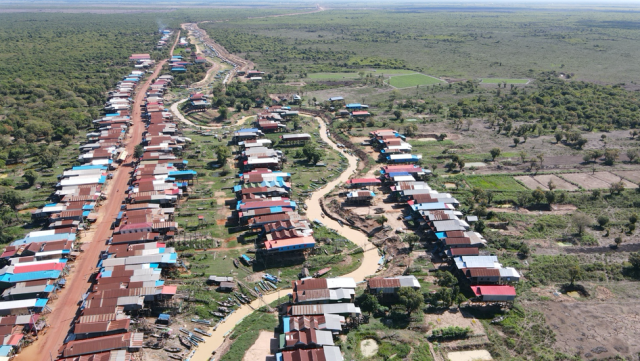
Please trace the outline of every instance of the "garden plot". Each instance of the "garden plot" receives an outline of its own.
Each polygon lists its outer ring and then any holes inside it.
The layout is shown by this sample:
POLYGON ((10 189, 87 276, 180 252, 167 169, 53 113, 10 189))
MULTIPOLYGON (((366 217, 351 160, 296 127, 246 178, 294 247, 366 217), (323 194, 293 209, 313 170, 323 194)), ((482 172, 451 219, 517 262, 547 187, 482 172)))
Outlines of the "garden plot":
POLYGON ((640 184, 640 171, 616 171, 615 174, 624 178, 634 183, 639 184, 640 184))
POLYGON ((539 188, 546 191, 548 188, 546 185, 542 184, 535 179, 534 177, 530 176, 517 176, 513 178, 515 179, 523 184, 528 188, 532 190, 539 188))
POLYGON ((610 187, 610 183, 604 181, 590 174, 582 173, 573 173, 569 174, 562 174, 562 178, 568 181, 579 185, 581 188, 590 190, 591 189, 605 189, 610 187))
POLYGON ((610 184, 615 183, 622 181, 624 184, 625 188, 636 188, 636 185, 626 180, 621 178, 620 176, 613 174, 609 172, 596 172, 593 176, 610 184))
POLYGON ((540 183, 545 189, 549 189, 547 186, 550 180, 552 181, 556 188, 556 189, 561 190, 573 191, 578 189, 576 186, 559 177, 555 175, 538 175, 533 177, 536 181, 540 183))

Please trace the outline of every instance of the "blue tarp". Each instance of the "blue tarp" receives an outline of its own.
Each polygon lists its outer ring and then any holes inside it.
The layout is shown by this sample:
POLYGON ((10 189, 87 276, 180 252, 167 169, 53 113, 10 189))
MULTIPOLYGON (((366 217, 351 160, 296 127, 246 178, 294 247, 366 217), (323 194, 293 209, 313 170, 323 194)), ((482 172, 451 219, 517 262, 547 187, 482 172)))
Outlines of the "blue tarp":
POLYGON ((283 329, 284 333, 290 332, 290 324, 289 317, 283 317, 283 329))
POLYGON ((442 239, 447 237, 445 232, 436 232, 435 234, 438 239, 442 239))
POLYGON ((444 202, 437 202, 433 203, 423 203, 415 205, 411 205, 411 207, 413 211, 427 210, 444 210, 449 209, 444 202))

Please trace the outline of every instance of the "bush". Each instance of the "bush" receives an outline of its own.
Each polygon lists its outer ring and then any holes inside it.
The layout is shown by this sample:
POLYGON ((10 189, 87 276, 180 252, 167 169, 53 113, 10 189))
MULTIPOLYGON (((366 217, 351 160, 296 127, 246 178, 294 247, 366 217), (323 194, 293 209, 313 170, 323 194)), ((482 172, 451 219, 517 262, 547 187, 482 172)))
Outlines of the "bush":
POLYGON ((472 331, 468 326, 464 328, 457 326, 450 326, 442 328, 434 329, 432 332, 431 338, 439 340, 445 340, 460 339, 467 338, 472 331))

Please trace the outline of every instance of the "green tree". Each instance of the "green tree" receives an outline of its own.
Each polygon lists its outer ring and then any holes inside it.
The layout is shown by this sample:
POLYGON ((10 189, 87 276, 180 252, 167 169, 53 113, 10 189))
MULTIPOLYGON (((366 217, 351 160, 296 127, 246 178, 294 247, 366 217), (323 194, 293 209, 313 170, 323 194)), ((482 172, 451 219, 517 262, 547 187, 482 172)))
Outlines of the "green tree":
POLYGON ((574 286, 575 281, 580 279, 582 277, 583 271, 579 264, 578 266, 577 264, 572 266, 568 269, 569 278, 571 286, 574 286))
POLYGON ((615 245, 616 243, 616 248, 618 248, 623 241, 622 237, 616 237, 614 240, 615 245))
POLYGON ((402 115, 402 111, 398 110, 395 110, 393 113, 395 118, 398 120, 401 119, 402 115))
POLYGON ((415 311, 421 308, 423 304, 424 298, 420 292, 410 287, 402 287, 397 291, 398 300, 400 305, 404 306, 408 317, 415 311))
POLYGON ((545 197, 546 199, 549 204, 550 205, 555 202, 556 196, 555 192, 551 191, 547 191, 546 193, 545 191, 545 197))
POLYGON ((610 148, 605 150, 604 155, 605 161, 603 162, 607 165, 613 165, 618 158, 619 156, 619 150, 610 148))
POLYGON ((629 256, 628 260, 634 270, 639 271, 640 271, 640 252, 633 252, 629 254, 629 256))
POLYGON ((134 149, 134 153, 133 155, 136 159, 140 159, 143 156, 144 152, 144 148, 142 145, 138 144, 139 145, 136 145, 134 149))
POLYGON ((359 305, 362 310, 363 311, 368 312, 370 316, 372 314, 371 313, 376 311, 379 307, 380 305, 377 297, 374 295, 368 293, 364 293, 360 298, 359 296, 359 305))
POLYGON ((3 192, 0 196, 0 200, 2 201, 3 205, 9 206, 13 211, 17 211, 17 207, 21 204, 25 202, 24 196, 20 193, 12 189, 8 189, 3 192))
POLYGON ((382 226, 388 221, 388 218, 386 216, 382 215, 375 219, 376 222, 382 226))
POLYGON ((577 213, 574 213, 571 219, 578 232, 578 233, 581 237, 584 233, 585 228, 589 226, 590 225, 592 221, 590 217, 589 216, 585 214, 580 212, 575 212, 577 213))
POLYGON ((403 240, 404 242, 408 243, 409 247, 409 252, 411 253, 413 250, 416 244, 420 241, 420 237, 417 235, 413 233, 412 233, 405 235, 405 236, 403 240))
POLYGON ((601 215, 597 217, 597 221, 601 228, 604 228, 609 222, 609 218, 605 215, 601 215))
POLYGON ((30 187, 34 185, 38 178, 38 174, 34 171, 32 169, 28 169, 23 175, 23 177, 27 183, 30 187))
POLYGON ((523 242, 519 248, 518 253, 524 257, 525 258, 527 258, 530 254, 530 248, 528 245, 528 244, 523 242))
POLYGON ((227 162, 231 155, 231 151, 230 150, 227 146, 223 145, 217 145, 214 151, 216 155, 218 163, 223 166, 227 164, 227 162))
POLYGON ((491 156, 493 161, 501 154, 501 150, 498 148, 492 148, 490 151, 491 156))
POLYGON ((477 233, 482 233, 485 229, 486 228, 485 224, 483 220, 479 220, 475 223, 474 227, 474 231, 479 232, 477 233))
POLYGON ((520 138, 518 137, 514 137, 513 140, 514 145, 517 147, 520 142, 520 138))
POLYGON ((315 164, 319 162, 324 156, 325 154, 324 150, 316 145, 316 144, 309 142, 303 148, 303 153, 309 163, 315 164))
POLYGON ((437 282, 439 286, 444 287, 450 288, 459 283, 457 279, 453 274, 448 271, 440 271, 440 270, 435 273, 436 278, 438 278, 437 282))
POLYGON ((545 198, 545 194, 543 190, 542 192, 542 189, 538 187, 532 193, 532 197, 537 204, 541 203, 545 198))

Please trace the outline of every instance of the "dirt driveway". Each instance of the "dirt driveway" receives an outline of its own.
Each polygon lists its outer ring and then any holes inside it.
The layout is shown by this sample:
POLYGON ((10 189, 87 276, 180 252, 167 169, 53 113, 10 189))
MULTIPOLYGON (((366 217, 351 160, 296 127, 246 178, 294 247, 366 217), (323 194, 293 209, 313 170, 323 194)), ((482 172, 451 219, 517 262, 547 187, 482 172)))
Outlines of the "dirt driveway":
POLYGON ((264 361, 272 355, 272 348, 274 345, 276 350, 278 346, 277 343, 277 339, 273 338, 273 332, 267 331, 261 331, 258 338, 254 344, 247 350, 243 358, 243 361, 264 361))

